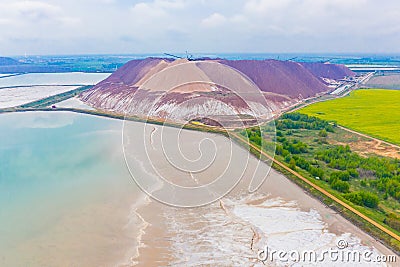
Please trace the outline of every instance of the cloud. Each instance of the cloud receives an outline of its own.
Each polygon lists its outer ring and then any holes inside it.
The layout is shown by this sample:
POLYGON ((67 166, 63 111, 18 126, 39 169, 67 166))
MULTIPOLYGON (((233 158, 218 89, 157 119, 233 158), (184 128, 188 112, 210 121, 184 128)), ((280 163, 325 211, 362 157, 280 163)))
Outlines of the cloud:
POLYGON ((180 0, 155 0, 153 3, 153 5, 160 8, 171 9, 183 9, 186 5, 186 1, 180 0))
POLYGON ((10 9, 15 11, 22 17, 32 21, 37 21, 42 20, 51 19, 55 18, 56 15, 60 13, 60 7, 52 5, 47 3, 36 1, 25 1, 21 2, 17 2, 10 5, 9 8, 10 9))
POLYGON ((3 24, 11 28, 15 27, 26 28, 27 32, 31 29, 40 24, 52 24, 53 27, 58 25, 78 23, 79 19, 68 16, 64 14, 62 8, 59 6, 40 1, 0 1, 0 17, 2 18, 3 24))
POLYGON ((206 18, 201 21, 201 24, 206 27, 214 27, 219 26, 227 22, 227 21, 226 17, 218 13, 215 13, 206 18))
POLYGON ((176 27, 176 20, 171 14, 171 9, 177 8, 177 4, 172 2, 166 1, 161 1, 157 0, 152 2, 140 2, 134 5, 130 10, 129 18, 126 19, 126 23, 128 24, 130 28, 126 36, 132 35, 139 39, 151 41, 154 41, 154 38, 160 38, 160 36, 164 36, 166 32, 176 27))
POLYGON ((132 10, 136 15, 151 16, 162 16, 167 15, 168 11, 170 10, 183 9, 185 6, 185 2, 181 0, 155 0, 151 2, 140 2, 133 5, 132 10))
POLYGON ((150 4, 143 2, 135 4, 132 8, 132 12, 134 16, 138 16, 141 18, 148 18, 159 17, 157 18, 163 17, 167 14, 165 10, 153 4, 150 4))
POLYGON ((170 51, 179 52, 187 50, 202 52, 229 52, 233 51, 254 52, 321 52, 325 51, 340 52, 354 51, 363 52, 400 52, 400 47, 393 45, 400 42, 400 2, 396 0, 377 1, 373 0, 234 0, 227 1, 221 0, 66 0, 0 0, 0 52, 7 54, 22 54, 26 51, 39 54, 54 53, 137 53, 170 51), (19 42, 15 40, 36 40, 31 42, 19 42))
POLYGON ((248 0, 245 5, 244 8, 245 12, 250 13, 256 14, 260 14, 264 15, 284 8, 288 8, 292 1, 290 0, 278 0, 280 1, 272 0, 248 0))

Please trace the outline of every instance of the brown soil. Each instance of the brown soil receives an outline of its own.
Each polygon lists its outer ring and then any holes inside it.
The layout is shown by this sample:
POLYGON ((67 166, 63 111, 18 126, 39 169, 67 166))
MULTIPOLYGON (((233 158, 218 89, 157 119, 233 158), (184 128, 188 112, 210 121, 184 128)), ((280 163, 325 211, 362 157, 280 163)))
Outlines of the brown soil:
POLYGON ((357 141, 345 143, 336 141, 334 140, 330 140, 330 143, 337 145, 349 145, 352 150, 362 156, 366 157, 372 154, 399 159, 400 159, 400 149, 394 146, 392 146, 385 144, 378 140, 368 140, 358 139, 357 141))

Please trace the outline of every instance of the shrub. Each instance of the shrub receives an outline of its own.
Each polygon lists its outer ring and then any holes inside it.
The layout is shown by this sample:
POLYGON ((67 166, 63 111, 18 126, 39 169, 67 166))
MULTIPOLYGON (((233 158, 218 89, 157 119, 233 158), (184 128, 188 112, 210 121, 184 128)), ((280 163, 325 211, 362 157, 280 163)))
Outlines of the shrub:
POLYGON ((335 180, 331 181, 331 187, 336 190, 340 192, 345 193, 349 192, 349 189, 350 187, 348 183, 344 181, 342 181, 338 179, 333 179, 335 180))
POLYGON ((384 223, 385 223, 394 229, 398 231, 400 231, 400 218, 395 214, 391 213, 384 219, 384 223))
POLYGON ((336 179, 336 178, 341 180, 344 181, 349 181, 350 179, 350 174, 346 171, 336 171, 332 173, 331 173, 330 177, 332 178, 330 179, 336 179))
POLYGON ((289 167, 293 170, 297 169, 296 168, 296 163, 295 159, 291 158, 289 163, 289 167))
POLYGON ((359 174, 357 170, 355 169, 348 169, 347 171, 350 176, 354 178, 358 178, 359 176, 359 174))
POLYGON ((353 203, 361 206, 365 206, 371 208, 375 208, 377 207, 379 203, 379 199, 378 196, 370 192, 362 191, 357 191, 359 192, 355 192, 349 193, 344 195, 345 198, 353 203))
POLYGON ((318 137, 327 137, 328 135, 326 130, 325 129, 321 129, 323 130, 320 130, 318 135, 320 136, 318 137))
POLYGON ((324 178, 324 171, 322 169, 314 167, 310 167, 309 173, 314 177, 318 177, 322 179, 324 178))

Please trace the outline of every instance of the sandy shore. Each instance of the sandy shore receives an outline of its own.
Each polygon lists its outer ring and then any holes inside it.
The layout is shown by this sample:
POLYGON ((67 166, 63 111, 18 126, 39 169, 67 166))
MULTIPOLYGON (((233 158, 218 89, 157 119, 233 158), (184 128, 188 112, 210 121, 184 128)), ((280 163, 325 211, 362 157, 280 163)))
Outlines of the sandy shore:
MULTIPOLYGON (((190 209, 173 208, 153 201, 147 206, 138 211, 149 224, 141 241, 145 245, 140 250, 140 255, 137 259, 139 266, 190 266, 209 265, 228 266, 232 265, 252 266, 258 262, 256 258, 257 249, 261 244, 255 244, 263 239, 254 230, 254 225, 231 216, 235 206, 246 207, 255 207, 269 200, 281 199, 276 205, 285 217, 285 212, 290 212, 285 208, 287 203, 292 203, 299 211, 308 214, 311 210, 320 220, 326 233, 335 237, 345 238, 357 243, 357 247, 373 248, 382 255, 395 255, 392 251, 365 233, 345 219, 339 214, 307 194, 300 188, 281 174, 272 170, 267 180, 257 193, 250 196, 245 194, 243 184, 230 194, 219 202, 206 207, 190 209), (175 220, 175 228, 171 221, 175 220), (208 237, 203 237, 208 231, 208 237), (220 242, 215 244, 211 242, 220 242)), ((300 242, 306 249, 309 242, 306 238, 300 242)))
POLYGON ((144 231, 144 235, 142 236, 140 241, 142 245, 139 249, 139 257, 134 260, 138 261, 137 266, 166 266, 174 260, 173 256, 173 252, 171 249, 171 233, 167 230, 168 228, 163 212, 164 205, 160 203, 152 201, 148 206, 144 206, 137 211, 148 224, 144 231))
MULTIPOLYGON (((137 234, 139 246, 137 251, 131 252, 128 264, 143 266, 254 266, 263 265, 257 258, 257 253, 267 245, 273 249, 291 249, 319 251, 337 248, 337 241, 344 238, 350 249, 357 251, 369 251, 375 255, 394 255, 394 253, 355 226, 331 209, 312 197, 283 175, 273 170, 263 163, 258 166, 258 160, 241 147, 230 143, 229 139, 220 135, 186 130, 180 132, 173 128, 130 122, 125 125, 123 137, 125 156, 132 176, 141 186, 165 202, 186 204, 196 203, 197 198, 203 196, 187 193, 179 195, 180 190, 165 184, 169 182, 182 187, 200 186, 219 179, 215 189, 218 194, 220 189, 242 177, 240 181, 229 194, 211 204, 195 208, 179 208, 161 203, 153 199, 138 206, 135 211, 142 220, 143 226, 137 234), (257 180, 268 174, 267 180, 253 195, 247 192, 254 173, 257 180)), ((340 264, 344 266, 357 266, 351 263, 347 264, 340 264)), ((324 262, 325 266, 336 266, 331 264, 324 262)), ((369 266, 361 262, 359 266, 369 266)))

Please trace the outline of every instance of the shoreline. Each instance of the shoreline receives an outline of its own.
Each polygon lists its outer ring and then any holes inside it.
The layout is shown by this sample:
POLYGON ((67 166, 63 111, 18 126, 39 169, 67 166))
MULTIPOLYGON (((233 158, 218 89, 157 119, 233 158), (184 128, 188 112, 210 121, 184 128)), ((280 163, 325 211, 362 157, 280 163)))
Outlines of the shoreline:
MULTIPOLYGON (((297 213, 301 216, 309 217, 311 224, 322 225, 322 230, 328 232, 325 238, 338 238, 342 236, 349 236, 355 247, 360 247, 364 250, 373 247, 383 255, 395 255, 394 252, 349 221, 336 211, 329 207, 300 187, 289 178, 275 170, 271 170, 268 179, 255 194, 248 194, 247 189, 247 184, 250 180, 255 157, 251 156, 253 162, 250 169, 246 169, 245 177, 234 190, 221 200, 205 207, 195 208, 175 208, 164 205, 152 199, 150 204, 138 211, 145 220, 150 223, 146 229, 142 241, 146 245, 140 249, 139 266, 170 265, 178 266, 207 265, 206 259, 214 259, 213 263, 217 265, 240 265, 252 263, 256 263, 256 256, 257 250, 265 239, 265 233, 252 223, 247 222, 233 213, 236 206, 244 207, 248 209, 259 206, 265 202, 279 198, 283 204, 277 204, 275 208, 283 212, 287 212, 287 203, 294 203, 289 214, 297 213), (223 261, 226 256, 218 249, 222 247, 233 258, 231 262, 223 261), (221 242, 226 245, 215 245, 221 242)), ((148 141, 148 135, 144 138, 148 141)))
MULTIPOLYGON (((159 250, 157 251, 161 251, 158 255, 164 255, 167 250, 162 251, 162 248, 155 246, 150 248, 153 252, 149 251, 148 255, 152 257, 154 257, 154 253, 158 248, 159 250)), ((339 214, 338 214, 342 219, 353 227, 353 229, 358 229, 358 231, 354 230, 356 232, 360 234, 361 235, 368 235, 362 231, 354 225, 345 219, 339 214)), ((140 235, 144 238, 141 240, 147 241, 145 237, 146 233, 150 233, 150 228, 157 224, 149 224, 145 229, 144 234, 140 235)), ((150 200, 152 202, 148 205, 138 209, 137 212, 146 220, 146 215, 140 214, 141 209, 145 210, 145 207, 149 207, 150 206, 154 203, 158 203, 156 201, 150 200)), ((304 190, 300 187, 299 187, 295 184, 287 177, 282 174, 281 174, 285 179, 290 181, 296 186, 298 190, 301 190, 304 195, 306 195, 311 198, 311 196, 304 192, 304 190)), ((318 203, 326 208, 328 208, 318 199, 313 196, 312 199, 318 203)), ((164 240, 165 244, 170 244, 170 240, 164 240)), ((371 242, 372 237, 368 236, 370 238, 364 239, 367 240, 371 240, 368 242, 371 242)), ((327 209, 329 209, 334 213, 336 214, 336 212, 329 208, 327 209)), ((159 227, 159 229, 163 230, 166 228, 159 227)), ((164 235, 168 238, 172 237, 168 235, 164 235)), ((164 217, 159 217, 155 216, 155 218, 162 218, 164 217)), ((147 254, 143 251, 143 255, 147 254)), ((151 214, 147 216, 154 216, 151 214)), ((157 234, 161 237, 163 235, 157 234)), ((145 247, 141 249, 144 251, 145 247)), ((164 250, 167 247, 165 246, 164 246, 164 250)), ((379 246, 379 243, 377 243, 377 246, 379 246)), ((387 249, 386 247, 382 245, 383 247, 387 249)), ((307 205, 304 207, 307 208, 307 205)), ((339 230, 342 228, 338 228, 339 230)), ((157 231, 153 232, 156 233, 157 231)), ((157 241, 160 242, 160 240, 157 241)), ((139 249, 140 251, 140 246, 139 249)))
POLYGON ((135 200, 131 206, 129 214, 127 216, 128 221, 124 227, 125 228, 133 230, 136 226, 138 233, 135 238, 137 242, 135 248, 129 247, 126 252, 124 259, 117 261, 116 266, 135 266, 138 264, 137 259, 140 255, 140 249, 145 245, 142 241, 142 236, 146 234, 146 229, 150 224, 142 216, 139 211, 139 210, 148 206, 151 202, 146 195, 140 195, 139 199, 135 200), (138 226, 133 218, 137 218, 141 221, 138 226))
MULTIPOLYGON (((394 252, 347 220, 338 213, 311 196, 282 174, 272 171, 266 182, 257 193, 248 196, 243 192, 244 184, 240 185, 235 191, 209 207, 190 209, 171 208, 151 199, 148 205, 138 209, 138 213, 149 223, 144 231, 141 242, 145 244, 139 248, 139 257, 135 259, 139 263, 134 266, 164 266, 168 265, 181 266, 190 266, 195 265, 194 258, 201 265, 209 253, 207 249, 213 249, 213 242, 222 241, 211 233, 204 240, 204 235, 209 227, 215 224, 214 220, 218 221, 216 230, 210 227, 210 231, 225 231, 224 235, 226 239, 235 241, 235 236, 240 236, 240 242, 233 242, 223 249, 230 250, 229 246, 233 246, 232 257, 241 258, 243 264, 261 264, 257 259, 257 252, 263 248, 268 237, 279 235, 279 230, 275 233, 266 233, 259 227, 239 216, 234 210, 239 207, 245 210, 259 207, 263 211, 262 204, 269 201, 279 201, 270 208, 278 210, 284 214, 297 213, 301 216, 317 216, 311 222, 322 226, 322 233, 334 239, 345 238, 356 249, 371 250, 382 255, 396 255, 394 252), (187 225, 181 230, 171 228, 166 222, 170 220, 165 214, 171 214, 187 225), (182 248, 182 246, 191 248, 193 255, 186 254, 188 262, 184 265, 180 256, 185 255, 184 251, 179 252, 176 248, 182 248), (230 226, 243 230, 235 232, 229 230, 230 226), (183 244, 176 240, 176 236, 184 238, 183 244), (193 231, 200 232, 196 239, 193 235, 193 231), (223 223, 223 228, 218 228, 219 223, 223 223)), ((225 264, 218 261, 223 256, 216 252, 215 256, 216 264, 225 264)), ((225 266, 239 263, 226 261, 225 266)), ((305 230, 299 230, 300 233, 305 230)))

